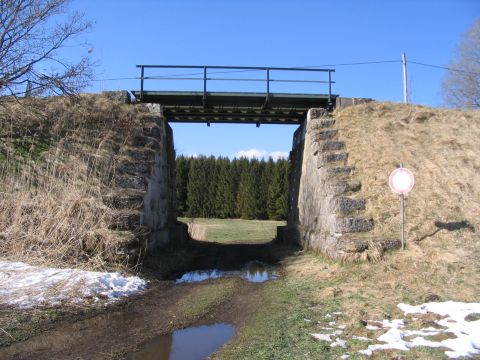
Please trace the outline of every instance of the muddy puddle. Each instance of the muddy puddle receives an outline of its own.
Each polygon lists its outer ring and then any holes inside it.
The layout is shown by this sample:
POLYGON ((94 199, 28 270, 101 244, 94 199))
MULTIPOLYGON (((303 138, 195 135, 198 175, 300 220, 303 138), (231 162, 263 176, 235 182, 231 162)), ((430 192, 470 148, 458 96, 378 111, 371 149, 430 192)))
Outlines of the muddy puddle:
POLYGON ((133 354, 128 358, 131 360, 198 360, 204 359, 216 351, 235 334, 235 328, 228 324, 221 323, 205 326, 192 327, 176 331, 170 334, 164 335, 157 337, 145 344, 141 350, 133 354))
POLYGON ((239 270, 220 270, 216 269, 204 270, 198 270, 187 272, 177 279, 176 278, 176 283, 181 283, 188 282, 186 283, 200 282, 209 279, 215 279, 223 277, 240 277, 250 282, 254 282, 258 283, 270 280, 274 280, 278 278, 278 274, 275 268, 259 261, 251 261, 239 270))

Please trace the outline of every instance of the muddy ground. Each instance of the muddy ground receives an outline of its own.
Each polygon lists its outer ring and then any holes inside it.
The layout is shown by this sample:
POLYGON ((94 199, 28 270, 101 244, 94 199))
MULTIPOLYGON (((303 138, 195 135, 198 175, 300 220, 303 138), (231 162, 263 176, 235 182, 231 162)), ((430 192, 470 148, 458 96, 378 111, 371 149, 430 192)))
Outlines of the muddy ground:
POLYGON ((127 358, 149 340, 157 336, 190 326, 207 325, 217 323, 230 323, 238 329, 248 322, 253 313, 261 306, 264 283, 251 283, 239 278, 224 278, 208 280, 202 282, 175 284, 174 279, 186 271, 205 269, 215 269, 228 270, 238 269, 249 261, 258 260, 271 264, 277 263, 297 249, 272 243, 258 244, 221 244, 206 242, 192 241, 180 248, 168 250, 172 253, 149 258, 142 273, 151 279, 151 287, 142 294, 107 307, 72 312, 57 319, 48 318, 42 326, 41 322, 29 338, 22 341, 17 341, 6 347, 0 348, 0 359, 122 359, 127 358))

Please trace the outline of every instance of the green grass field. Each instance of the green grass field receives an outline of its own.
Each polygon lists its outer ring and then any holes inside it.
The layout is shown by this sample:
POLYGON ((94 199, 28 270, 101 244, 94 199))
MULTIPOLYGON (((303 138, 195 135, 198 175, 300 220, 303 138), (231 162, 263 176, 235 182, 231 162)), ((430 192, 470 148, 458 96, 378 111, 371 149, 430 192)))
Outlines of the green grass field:
POLYGON ((233 219, 215 219, 197 218, 193 219, 189 218, 179 218, 179 220, 187 224, 193 224, 193 237, 199 240, 204 240, 223 243, 243 242, 247 243, 266 242, 272 240, 276 235, 276 230, 277 226, 285 225, 284 221, 251 220, 233 219))

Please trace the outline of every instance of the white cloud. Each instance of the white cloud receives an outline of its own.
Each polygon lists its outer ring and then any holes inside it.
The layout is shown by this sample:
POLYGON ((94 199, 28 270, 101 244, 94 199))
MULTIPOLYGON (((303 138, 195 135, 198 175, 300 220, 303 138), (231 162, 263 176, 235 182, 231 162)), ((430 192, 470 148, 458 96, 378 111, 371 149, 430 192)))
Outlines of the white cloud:
POLYGON ((279 159, 288 159, 289 154, 286 152, 276 151, 269 153, 269 157, 272 157, 274 161, 277 161, 279 159))
POLYGON ((235 156, 237 158, 242 158, 242 157, 250 159, 256 158, 259 159, 267 159, 271 156, 275 162, 279 159, 284 158, 288 158, 288 154, 287 152, 277 151, 270 152, 270 153, 265 150, 257 149, 253 148, 253 149, 246 150, 242 150, 236 153, 235 156))
POLYGON ((255 148, 247 150, 242 150, 236 153, 235 157, 240 158, 246 158, 251 159, 256 158, 260 159, 265 157, 267 154, 268 153, 264 150, 254 149, 255 148))

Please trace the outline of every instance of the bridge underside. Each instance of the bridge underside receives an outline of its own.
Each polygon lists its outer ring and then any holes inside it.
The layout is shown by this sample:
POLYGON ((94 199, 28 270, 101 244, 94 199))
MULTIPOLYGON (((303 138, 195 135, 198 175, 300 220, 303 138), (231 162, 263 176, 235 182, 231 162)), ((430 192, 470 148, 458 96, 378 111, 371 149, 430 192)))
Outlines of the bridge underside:
POLYGON ((223 92, 206 92, 154 91, 132 91, 136 98, 145 103, 158 103, 162 105, 164 115, 169 122, 202 123, 228 123, 265 124, 301 124, 310 108, 331 108, 336 95, 271 93, 267 95, 263 93, 223 92))

